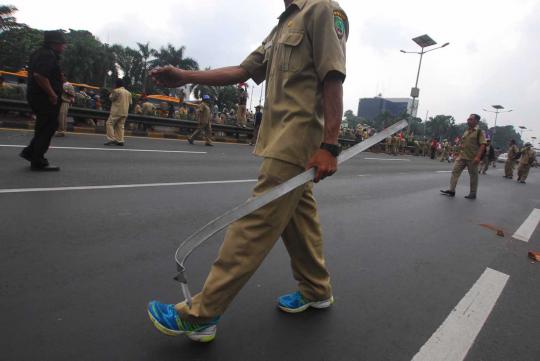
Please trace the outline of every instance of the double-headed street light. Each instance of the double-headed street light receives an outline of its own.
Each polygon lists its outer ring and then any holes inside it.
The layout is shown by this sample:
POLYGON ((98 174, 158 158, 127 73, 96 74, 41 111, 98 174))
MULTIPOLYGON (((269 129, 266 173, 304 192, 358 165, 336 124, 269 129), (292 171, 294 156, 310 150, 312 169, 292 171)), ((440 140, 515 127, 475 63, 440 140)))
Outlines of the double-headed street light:
POLYGON ((497 123, 498 115, 501 113, 508 113, 513 111, 513 109, 507 110, 502 110, 505 109, 502 105, 492 105, 492 108, 496 109, 494 111, 492 110, 483 109, 483 111, 493 113, 495 114, 494 129, 491 139, 491 144, 494 144, 494 140, 496 132, 497 123))
POLYGON ((415 115, 416 100, 419 96, 420 91, 418 85, 421 67, 424 54, 439 49, 443 48, 451 44, 448 42, 438 47, 425 50, 427 48, 433 46, 437 44, 433 39, 426 34, 412 39, 417 45, 421 47, 421 51, 420 52, 400 50, 400 52, 407 54, 419 54, 420 58, 416 80, 415 85, 411 90, 412 103, 411 112, 411 116, 415 115))

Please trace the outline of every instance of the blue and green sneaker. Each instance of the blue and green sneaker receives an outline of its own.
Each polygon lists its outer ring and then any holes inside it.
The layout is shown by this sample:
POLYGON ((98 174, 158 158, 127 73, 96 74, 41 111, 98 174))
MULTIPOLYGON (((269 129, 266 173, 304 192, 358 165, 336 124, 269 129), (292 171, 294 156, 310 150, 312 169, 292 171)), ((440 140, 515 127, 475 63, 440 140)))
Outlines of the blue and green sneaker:
POLYGON ((214 340, 216 334, 219 317, 218 317, 207 323, 196 323, 182 320, 179 313, 172 304, 164 304, 157 301, 151 301, 148 305, 148 312, 150 319, 156 328, 161 332, 170 336, 177 336, 183 334, 194 341, 203 342, 209 342, 214 340))
POLYGON ((293 313, 297 313, 305 311, 307 308, 312 307, 317 309, 321 309, 330 307, 334 302, 333 296, 326 300, 320 301, 310 301, 304 298, 299 291, 281 296, 278 299, 278 308, 284 312, 293 313))

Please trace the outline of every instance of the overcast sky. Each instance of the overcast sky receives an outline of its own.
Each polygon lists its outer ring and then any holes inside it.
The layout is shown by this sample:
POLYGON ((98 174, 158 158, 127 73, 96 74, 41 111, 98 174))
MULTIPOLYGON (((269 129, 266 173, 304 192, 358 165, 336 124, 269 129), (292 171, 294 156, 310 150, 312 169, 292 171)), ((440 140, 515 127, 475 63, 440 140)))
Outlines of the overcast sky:
MULTIPOLYGON (((348 14, 350 26, 347 54, 348 75, 345 85, 345 108, 357 112, 359 97, 372 97, 380 93, 385 97, 408 97, 415 80, 419 55, 403 54, 398 50, 419 50, 410 38, 427 33, 440 44, 451 42, 450 46, 425 55, 419 83, 420 93, 419 116, 442 114, 454 115, 458 122, 463 122, 470 112, 479 112, 493 127, 494 115, 481 110, 495 104, 501 104, 514 112, 499 115, 498 125, 522 125, 535 131, 523 133, 528 140, 532 136, 540 137, 540 123, 537 118, 540 89, 540 0, 457 0, 451 1, 415 0, 381 0, 375 1, 341 0, 340 4, 348 14)), ((135 46, 136 42, 150 42, 154 49, 170 43, 176 46, 184 45, 187 49, 186 55, 196 59, 202 67, 215 67, 239 64, 260 42, 276 23, 276 18, 284 9, 283 0, 207 0, 189 1, 175 0, 145 1, 133 0, 129 2, 96 0, 83 2, 68 0, 10 0, 18 8, 17 19, 37 29, 83 29, 91 31, 104 42, 135 46)), ((258 88, 254 101, 258 102, 258 88)))

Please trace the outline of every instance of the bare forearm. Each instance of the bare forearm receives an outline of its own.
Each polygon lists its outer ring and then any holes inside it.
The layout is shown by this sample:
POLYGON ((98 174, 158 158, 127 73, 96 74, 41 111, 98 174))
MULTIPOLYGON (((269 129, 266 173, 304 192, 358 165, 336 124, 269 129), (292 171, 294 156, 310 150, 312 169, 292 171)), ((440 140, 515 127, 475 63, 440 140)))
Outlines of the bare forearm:
POLYGON ((49 79, 37 73, 34 73, 34 78, 39 87, 51 97, 56 95, 50 83, 49 79))
POLYGON ((339 78, 328 76, 324 82, 323 93, 323 106, 325 123, 324 126, 324 143, 337 144, 343 113, 343 89, 342 80, 339 78))
POLYGON ((246 70, 239 66, 234 66, 202 71, 185 71, 186 81, 188 83, 206 85, 212 85, 216 86, 231 85, 247 81, 250 76, 246 70))

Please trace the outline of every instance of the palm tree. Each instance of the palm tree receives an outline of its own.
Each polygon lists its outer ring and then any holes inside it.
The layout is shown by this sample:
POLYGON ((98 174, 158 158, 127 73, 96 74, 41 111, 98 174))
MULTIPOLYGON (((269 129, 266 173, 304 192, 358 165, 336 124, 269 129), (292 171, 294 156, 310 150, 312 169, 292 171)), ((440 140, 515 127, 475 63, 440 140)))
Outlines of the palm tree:
POLYGON ((0 32, 13 29, 17 29, 26 27, 26 25, 17 23, 16 18, 12 15, 18 10, 15 6, 9 5, 0 5, 0 32))
POLYGON ((168 43, 167 47, 161 47, 159 51, 153 50, 152 55, 156 58, 150 61, 151 67, 163 66, 170 65, 184 69, 189 70, 198 70, 199 66, 197 62, 193 59, 188 57, 184 57, 185 47, 184 45, 177 49, 172 45, 168 43))
MULTIPOLYGON (((185 47, 184 45, 177 49, 172 45, 168 43, 167 47, 161 47, 159 51, 152 50, 152 54, 155 58, 149 61, 149 63, 151 68, 169 65, 187 70, 198 70, 199 66, 197 62, 193 59, 188 57, 184 57, 185 47)), ((163 93, 167 93, 172 96, 178 93, 178 88, 176 91, 172 91, 169 89, 160 88, 163 93)), ((187 90, 186 94, 191 94, 193 88, 186 86, 187 90)))
POLYGON ((143 93, 146 93, 147 83, 147 77, 149 66, 149 59, 155 52, 155 50, 150 48, 150 47, 149 43, 144 44, 140 43, 137 42, 138 50, 142 58, 142 87, 143 93))
POLYGON ((133 49, 129 47, 124 47, 120 45, 116 44, 111 47, 114 53, 117 66, 121 69, 124 74, 123 78, 127 83, 127 85, 131 85, 136 86, 141 80, 143 75, 142 72, 142 56, 138 51, 133 49))

